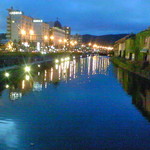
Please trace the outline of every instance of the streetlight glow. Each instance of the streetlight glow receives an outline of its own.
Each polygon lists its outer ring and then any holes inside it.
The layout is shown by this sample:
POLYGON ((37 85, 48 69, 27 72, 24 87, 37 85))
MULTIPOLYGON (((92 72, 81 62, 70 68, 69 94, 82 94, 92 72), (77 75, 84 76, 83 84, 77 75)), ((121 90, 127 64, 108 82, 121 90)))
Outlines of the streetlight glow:
POLYGON ((47 40, 48 40, 48 36, 44 36, 44 39, 47 40))
POLYGON ((28 82, 30 80, 30 76, 28 75, 26 75, 25 78, 28 82))
POLYGON ((68 42, 66 41, 68 40, 64 39, 64 43, 68 42))
POLYGON ((5 74, 5 77, 9 77, 10 75, 7 71, 5 74))
POLYGON ((64 59, 62 57, 61 62, 64 62, 64 59))
POLYGON ((77 44, 77 41, 75 41, 74 44, 77 44))
POLYGON ((56 58, 55 63, 59 63, 59 60, 57 59, 56 58))
POLYGON ((60 39, 59 41, 61 44, 62 40, 62 39, 60 39))
POLYGON ((22 29, 21 32, 22 35, 25 35, 26 33, 26 31, 22 29))
POLYGON ((34 33, 34 31, 32 30, 30 30, 30 35, 33 35, 34 33))
POLYGON ((25 67, 25 72, 30 72, 31 70, 32 69, 28 66, 25 67))
POLYGON ((90 46, 93 44, 89 43, 89 47, 90 46))
POLYGON ((5 87, 8 89, 9 87, 8 83, 5 87))
POLYGON ((53 40, 54 38, 54 36, 51 36, 50 39, 53 40))

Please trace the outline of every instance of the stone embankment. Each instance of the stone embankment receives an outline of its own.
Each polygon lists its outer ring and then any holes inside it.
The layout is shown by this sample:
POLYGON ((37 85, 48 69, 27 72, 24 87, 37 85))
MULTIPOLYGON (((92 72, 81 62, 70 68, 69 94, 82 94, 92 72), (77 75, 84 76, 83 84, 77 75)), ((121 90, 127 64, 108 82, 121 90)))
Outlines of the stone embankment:
POLYGON ((121 58, 116 57, 112 57, 111 60, 113 63, 115 65, 119 67, 129 71, 138 75, 149 80, 150 80, 150 64, 148 62, 144 62, 132 61, 121 58))

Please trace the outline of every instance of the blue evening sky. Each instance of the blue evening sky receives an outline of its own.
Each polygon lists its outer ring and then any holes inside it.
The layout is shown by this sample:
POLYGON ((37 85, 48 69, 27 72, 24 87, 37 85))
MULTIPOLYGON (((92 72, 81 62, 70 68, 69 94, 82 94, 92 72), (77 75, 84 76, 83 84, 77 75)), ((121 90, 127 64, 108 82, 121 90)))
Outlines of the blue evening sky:
POLYGON ((73 34, 75 33, 84 34, 93 34, 97 35, 112 34, 138 32, 145 29, 149 27, 150 23, 150 0, 0 0, 0 32, 6 32, 6 19, 7 13, 6 9, 12 6, 17 9, 24 11, 25 15, 31 16, 37 18, 43 19, 45 21, 55 21, 58 16, 61 22, 64 26, 71 26, 73 34))

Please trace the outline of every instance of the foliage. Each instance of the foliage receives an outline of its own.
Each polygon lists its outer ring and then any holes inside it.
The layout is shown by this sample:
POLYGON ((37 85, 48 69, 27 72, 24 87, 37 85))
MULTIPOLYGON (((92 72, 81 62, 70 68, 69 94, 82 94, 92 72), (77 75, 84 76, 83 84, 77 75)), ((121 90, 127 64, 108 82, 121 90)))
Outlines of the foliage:
POLYGON ((116 65, 122 68, 134 73, 139 75, 145 78, 150 79, 150 64, 144 65, 146 64, 144 64, 140 61, 133 61, 127 60, 123 58, 114 57, 110 59, 112 60, 111 61, 116 65))

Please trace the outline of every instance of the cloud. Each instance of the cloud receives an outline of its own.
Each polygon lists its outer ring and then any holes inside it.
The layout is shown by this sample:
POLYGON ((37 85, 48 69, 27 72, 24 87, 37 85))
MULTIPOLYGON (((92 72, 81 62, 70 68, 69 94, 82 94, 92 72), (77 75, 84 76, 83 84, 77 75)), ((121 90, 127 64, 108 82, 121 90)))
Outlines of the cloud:
POLYGON ((2 23, 0 30, 5 30, 5 21, 3 21, 7 15, 6 8, 13 6, 16 8, 24 11, 26 15, 32 16, 38 18, 44 19, 46 21, 54 21, 58 16, 63 25, 71 26, 74 34, 76 32, 83 34, 86 33, 95 34, 114 33, 137 32, 149 26, 150 22, 149 18, 150 18, 149 8, 150 2, 149 0, 133 0, 135 1, 127 0, 123 1, 119 0, 34 0, 30 1, 28 0, 24 1, 16 0, 5 0, 0 2, 0 6, 2 3, 2 11, 4 11, 0 16, 2 23))

